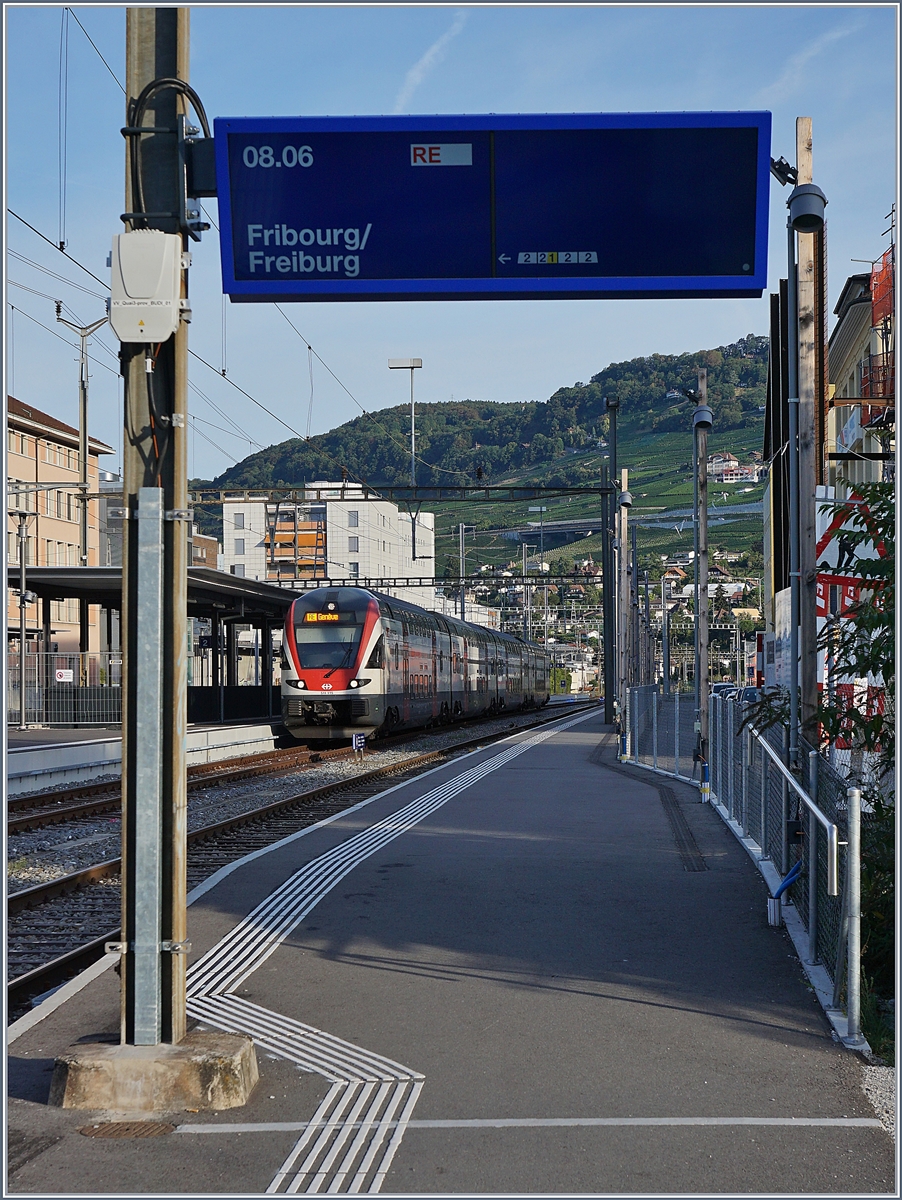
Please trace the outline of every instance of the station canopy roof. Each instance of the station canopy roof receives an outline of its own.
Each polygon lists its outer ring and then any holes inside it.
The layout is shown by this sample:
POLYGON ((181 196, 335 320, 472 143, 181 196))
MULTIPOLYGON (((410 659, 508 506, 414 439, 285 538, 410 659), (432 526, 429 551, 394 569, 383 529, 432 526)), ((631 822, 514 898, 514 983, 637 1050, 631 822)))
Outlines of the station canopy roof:
MULTIPOLYGON (((263 619, 281 620, 292 602, 299 593, 292 589, 236 576, 208 568, 188 568, 188 616, 201 618, 242 619, 253 622, 263 619)), ((42 599, 55 600, 74 598, 116 609, 121 607, 122 567, 80 567, 33 566, 26 569, 26 587, 42 599)), ((19 565, 9 565, 8 570, 8 587, 19 589, 19 565)))

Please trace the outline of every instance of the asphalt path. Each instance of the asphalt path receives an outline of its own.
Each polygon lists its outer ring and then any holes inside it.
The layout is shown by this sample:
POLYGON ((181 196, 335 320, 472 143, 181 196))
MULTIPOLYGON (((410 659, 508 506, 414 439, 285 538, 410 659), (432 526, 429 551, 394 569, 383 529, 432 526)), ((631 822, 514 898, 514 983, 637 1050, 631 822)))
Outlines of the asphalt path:
MULTIPOLYGON (((22 1069, 13 1073, 16 1146, 26 1143, 13 1191, 63 1190, 210 1193, 373 1190, 392 1193, 894 1194, 894 1151, 860 1087, 860 1062, 834 1042, 785 933, 766 926, 766 889, 743 849, 692 788, 615 765, 612 737, 592 714, 571 716, 558 731, 528 732, 441 767, 237 867, 197 898, 191 909, 191 1013, 205 1025, 245 1029, 257 1038, 262 1081, 245 1109, 173 1116, 177 1134, 128 1144, 72 1138, 76 1114, 39 1110, 38 1051, 79 1027, 77 1001, 21 1038, 22 1069), (677 805, 664 806, 658 783, 669 786, 677 805)), ((116 978, 109 971, 76 999, 98 1022, 114 1010, 116 978)))

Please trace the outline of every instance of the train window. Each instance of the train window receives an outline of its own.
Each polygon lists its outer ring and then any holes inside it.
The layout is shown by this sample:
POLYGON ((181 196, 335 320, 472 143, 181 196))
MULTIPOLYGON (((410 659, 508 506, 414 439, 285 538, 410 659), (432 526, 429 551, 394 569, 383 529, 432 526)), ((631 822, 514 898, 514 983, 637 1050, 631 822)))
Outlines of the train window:
POLYGON ((384 665, 384 634, 378 640, 372 651, 366 664, 366 668, 371 669, 381 669, 384 665))
POLYGON ((333 669, 352 666, 361 637, 366 610, 339 613, 339 621, 332 623, 308 622, 305 618, 320 615, 301 611, 297 613, 295 625, 295 637, 300 666, 309 669, 333 669))

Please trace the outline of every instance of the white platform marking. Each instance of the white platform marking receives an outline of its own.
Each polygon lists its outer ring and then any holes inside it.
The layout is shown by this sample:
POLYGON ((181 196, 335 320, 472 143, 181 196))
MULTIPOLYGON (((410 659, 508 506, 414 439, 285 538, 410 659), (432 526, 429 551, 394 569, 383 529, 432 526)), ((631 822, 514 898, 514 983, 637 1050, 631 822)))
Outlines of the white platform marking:
POLYGON ((379 1192, 409 1123, 423 1084, 423 1076, 412 1069, 295 1020, 266 1010, 234 994, 238 987, 270 957, 324 896, 358 865, 415 826, 460 793, 520 755, 558 733, 598 714, 592 711, 530 736, 436 787, 302 867, 233 928, 221 941, 189 968, 187 986, 189 1014, 218 1028, 250 1035, 258 1045, 328 1079, 333 1084, 310 1123, 300 1127, 304 1131, 268 1187, 266 1193, 379 1192))

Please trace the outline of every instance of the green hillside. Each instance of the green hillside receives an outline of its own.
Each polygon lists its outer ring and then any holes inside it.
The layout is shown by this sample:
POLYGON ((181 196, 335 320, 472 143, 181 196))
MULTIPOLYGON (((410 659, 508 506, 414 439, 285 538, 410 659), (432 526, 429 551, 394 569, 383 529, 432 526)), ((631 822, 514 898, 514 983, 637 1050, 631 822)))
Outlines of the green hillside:
MULTIPOLYGON (((762 446, 768 339, 751 334, 732 345, 675 356, 655 355, 612 364, 590 379, 559 390, 545 402, 468 401, 417 405, 418 484, 536 483, 577 486, 597 483, 608 450, 598 445, 609 434, 604 396, 619 398, 618 462, 629 470, 635 517, 692 506, 692 399, 672 395, 680 388, 696 388, 698 367, 708 368, 708 400, 715 415, 710 450, 730 450, 742 459, 762 446)), ((355 419, 311 440, 291 439, 251 455, 212 481, 192 480, 193 486, 223 489, 296 487, 315 479, 357 479, 377 486, 409 482, 409 407, 401 406, 355 419)), ((430 505, 437 513, 435 574, 457 573, 457 524, 475 525, 467 566, 505 562, 518 553, 516 544, 502 535, 501 529, 535 519, 527 504, 476 502, 430 505)), ((711 527, 712 545, 745 553, 761 551, 761 519, 745 519, 711 527)), ((640 552, 656 555, 691 545, 691 528, 681 532, 672 525, 638 530, 640 552)), ((598 515, 598 498, 547 499, 547 520, 598 515)), ((596 532, 561 548, 553 538, 546 548, 562 564, 600 553, 596 532)), ((764 488, 725 485, 711 495, 715 504, 759 502, 764 488)), ((197 510, 201 528, 218 535, 218 513, 197 510)))
MULTIPOLYGON (((603 396, 616 396, 620 401, 619 432, 624 449, 652 434, 685 431, 693 402, 685 398, 667 399, 668 390, 696 387, 698 367, 708 369, 708 400, 715 415, 715 443, 728 434, 747 435, 759 422, 759 408, 764 402, 767 362, 767 338, 750 335, 731 346, 676 356, 654 355, 608 366, 587 382, 560 389, 545 402, 500 402, 472 400, 418 405, 417 414, 418 484, 503 482, 518 478, 554 485, 575 484, 597 480, 597 442, 608 432, 603 396)), ((314 479, 337 479, 344 469, 350 478, 377 484, 405 484, 409 478, 409 407, 401 406, 362 416, 310 440, 290 439, 251 455, 212 481, 219 488, 297 486, 314 479)), ((644 444, 652 451, 656 439, 644 444)))

